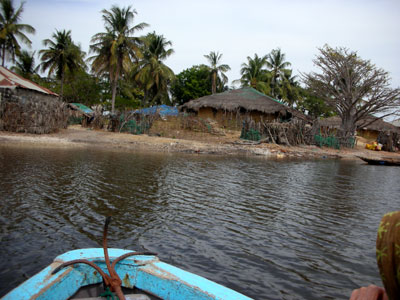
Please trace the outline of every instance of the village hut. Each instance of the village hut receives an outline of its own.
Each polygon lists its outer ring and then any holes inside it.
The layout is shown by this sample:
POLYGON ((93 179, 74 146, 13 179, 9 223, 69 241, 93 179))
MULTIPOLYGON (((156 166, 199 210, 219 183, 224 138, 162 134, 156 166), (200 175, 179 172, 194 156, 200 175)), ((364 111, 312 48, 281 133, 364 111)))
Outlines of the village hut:
POLYGON ((285 105, 279 101, 268 96, 250 87, 245 87, 240 89, 230 90, 225 92, 202 97, 188 102, 181 106, 179 110, 186 112, 195 112, 200 118, 216 120, 221 125, 229 127, 229 123, 235 120, 237 124, 241 124, 242 120, 250 118, 255 122, 263 121, 268 122, 278 121, 276 122, 288 121, 293 118, 297 118, 308 121, 308 117, 302 113, 285 105))
POLYGON ((400 128, 397 127, 388 122, 386 122, 381 119, 377 118, 373 116, 370 116, 362 120, 357 123, 357 133, 358 135, 368 139, 372 139, 376 140, 381 133, 395 133, 400 134, 400 128))
POLYGON ((5 68, 0 66, 0 130, 16 132, 22 132, 40 134, 54 132, 61 128, 67 128, 68 113, 65 104, 59 98, 57 94, 46 88, 42 87, 37 84, 18 75, 5 68))
POLYGON ((94 119, 95 113, 92 109, 80 103, 68 103, 67 106, 69 109, 69 124, 80 124, 84 126, 86 126, 94 119))
MULTIPOLYGON (((397 127, 387 122, 386 122, 379 118, 373 116, 369 116, 361 120, 356 123, 357 135, 365 138, 369 140, 377 140, 378 136, 382 133, 400 133, 400 128, 397 127)), ((341 126, 341 118, 338 116, 334 116, 318 121, 322 131, 326 133, 339 130, 341 126)))
POLYGON ((340 130, 341 124, 342 122, 340 117, 338 116, 334 116, 326 118, 314 121, 314 126, 319 130, 322 135, 330 136, 331 135, 336 135, 339 130, 340 130))

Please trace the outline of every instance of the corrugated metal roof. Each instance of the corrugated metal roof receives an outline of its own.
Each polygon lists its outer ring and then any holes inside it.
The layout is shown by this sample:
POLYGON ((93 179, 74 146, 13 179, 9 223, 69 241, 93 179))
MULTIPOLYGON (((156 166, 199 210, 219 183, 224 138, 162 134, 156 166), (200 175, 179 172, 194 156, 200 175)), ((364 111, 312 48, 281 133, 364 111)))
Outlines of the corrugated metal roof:
POLYGON ((80 103, 69 103, 69 105, 76 109, 80 110, 85 113, 88 114, 92 114, 94 111, 88 107, 80 103))
POLYGON ((57 94, 53 92, 46 88, 42 87, 35 83, 18 75, 7 69, 1 66, 0 67, 0 88, 8 88, 13 89, 17 87, 36 91, 46 94, 57 96, 59 96, 57 94))

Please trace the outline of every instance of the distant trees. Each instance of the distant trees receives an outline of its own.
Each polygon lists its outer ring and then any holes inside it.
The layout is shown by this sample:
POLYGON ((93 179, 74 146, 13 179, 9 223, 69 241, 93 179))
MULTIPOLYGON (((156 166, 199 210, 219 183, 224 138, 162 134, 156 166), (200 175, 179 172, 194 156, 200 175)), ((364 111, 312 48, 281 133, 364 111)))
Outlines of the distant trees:
POLYGON ((143 53, 142 58, 139 63, 139 69, 136 74, 135 78, 144 90, 144 98, 143 105, 152 104, 160 104, 169 102, 168 87, 175 78, 174 72, 167 66, 163 63, 167 58, 174 53, 173 48, 167 48, 172 46, 172 42, 165 39, 162 35, 158 35, 154 32, 146 35, 143 39, 144 43, 142 53, 143 53))
POLYGON ((45 39, 42 44, 48 48, 39 51, 41 62, 40 67, 43 72, 48 71, 48 76, 55 73, 57 78, 61 81, 61 97, 63 97, 63 91, 66 72, 73 73, 78 70, 86 67, 84 60, 85 53, 79 48, 81 47, 73 43, 71 36, 71 31, 65 31, 67 30, 59 31, 57 30, 52 36, 53 40, 49 39, 45 39))
POLYGON ((278 98, 282 100, 291 107, 298 106, 300 101, 301 101, 301 88, 299 83, 297 80, 297 76, 292 76, 292 70, 288 70, 284 72, 279 85, 279 93, 278 98))
POLYGON ((22 50, 18 56, 17 54, 17 58, 15 64, 11 69, 13 71, 23 77, 31 80, 36 73, 35 62, 35 52, 29 52, 26 50, 22 50))
POLYGON ((22 2, 19 8, 16 11, 12 0, 0 0, 0 54, 3 67, 7 56, 11 59, 11 61, 15 62, 15 57, 20 54, 21 48, 18 40, 27 45, 30 46, 31 42, 25 33, 35 34, 35 29, 31 26, 27 24, 19 24, 23 10, 24 2, 22 2))
MULTIPOLYGON (((91 64, 89 75, 85 62, 85 53, 72 40, 70 31, 56 31, 51 38, 43 41, 45 48, 39 51, 40 65, 35 69, 34 53, 21 49, 20 42, 30 45, 31 42, 25 34, 36 32, 32 26, 25 24, 19 24, 23 10, 24 2, 15 10, 12 0, 0 0, 0 54, 2 66, 8 57, 14 62, 13 70, 20 75, 58 91, 66 101, 77 101, 88 104, 101 103, 109 105, 111 98, 111 112, 115 114, 115 109, 132 108, 157 104, 182 104, 190 100, 226 90, 228 79, 225 73, 230 70, 230 66, 221 63, 222 53, 212 51, 205 56, 209 65, 201 64, 184 70, 177 75, 167 66, 166 61, 174 52, 171 41, 155 32, 142 36, 135 35, 149 25, 145 23, 133 24, 136 11, 130 6, 122 8, 114 5, 108 10, 102 10, 105 31, 95 34, 91 39, 90 51, 93 55, 86 60, 91 64), (42 78, 34 72, 39 69, 48 73, 48 78, 42 78)), ((286 55, 278 48, 263 56, 254 55, 241 65, 239 82, 241 86, 249 86, 286 104, 309 114, 314 118, 330 116, 336 112, 342 119, 342 131, 345 136, 354 132, 356 122, 371 114, 390 114, 400 99, 400 90, 390 88, 388 73, 360 57, 346 48, 333 48, 326 46, 319 50, 314 62, 321 71, 302 75, 305 86, 301 86, 291 68, 291 63, 286 60, 286 55)))
POLYGON ((253 88, 265 94, 269 94, 270 90, 270 84, 269 86, 270 79, 270 75, 266 69, 267 61, 267 55, 260 57, 256 54, 254 54, 254 58, 247 56, 247 63, 242 63, 240 73, 242 74, 240 79, 234 82, 240 82, 242 87, 248 86, 253 88))
POLYGON ((296 76, 292 76, 292 70, 290 69, 291 63, 286 61, 285 54, 279 49, 273 49, 268 55, 260 56, 254 53, 254 58, 247 57, 247 63, 243 63, 241 69, 241 79, 233 81, 236 82, 240 82, 241 86, 250 86, 265 94, 282 101, 291 106, 294 106, 300 99, 299 89, 299 84, 296 79, 296 76))
POLYGON ((171 92, 173 99, 174 104, 181 105, 187 102, 187 101, 211 94, 211 83, 209 73, 210 75, 208 66, 204 65, 197 65, 184 70, 177 75, 175 81, 171 87, 171 92))
POLYGON ((286 60, 286 55, 279 49, 274 49, 268 54, 261 56, 254 54, 254 57, 247 57, 247 62, 242 64, 240 72, 242 77, 238 80, 235 80, 234 83, 239 83, 243 87, 247 86, 252 87, 263 93, 281 101, 289 106, 308 114, 314 118, 323 117, 328 117, 334 115, 332 108, 327 105, 321 98, 310 94, 310 91, 301 86, 296 76, 292 75, 291 63, 286 60))
POLYGON ((370 115, 379 113, 383 116, 392 114, 395 107, 399 106, 400 94, 400 88, 394 89, 390 88, 390 79, 388 73, 382 69, 378 68, 368 60, 363 60, 355 53, 346 48, 333 48, 327 45, 319 49, 319 53, 314 60, 314 64, 320 69, 319 73, 313 72, 303 75, 304 82, 311 93, 324 101, 327 105, 331 106, 342 119, 341 132, 343 136, 350 136, 354 134, 356 127, 356 122, 370 115))
POLYGON ((267 56, 266 65, 270 74, 270 80, 269 84, 271 89, 271 93, 272 97, 281 99, 285 97, 283 90, 284 85, 290 89, 290 85, 294 82, 293 78, 289 81, 292 71, 287 67, 291 67, 291 63, 286 61, 286 55, 279 49, 273 49, 267 56))
POLYGON ((313 119, 330 117, 336 115, 333 109, 327 104, 326 104, 324 100, 314 95, 308 90, 302 87, 297 87, 297 91, 299 95, 296 102, 296 109, 304 113, 306 113, 313 119))
POLYGON ((111 83, 112 95, 111 101, 112 105, 110 113, 115 114, 115 101, 118 82, 122 74, 126 72, 133 67, 132 61, 137 62, 142 55, 139 47, 142 42, 140 38, 134 36, 134 33, 148 26, 145 22, 132 26, 134 15, 138 13, 129 6, 126 8, 121 8, 117 6, 112 6, 110 10, 102 10, 106 32, 97 33, 92 37, 90 49, 95 55, 88 59, 92 64, 92 70, 98 75, 102 75, 107 74, 111 83))
POLYGON ((106 31, 95 34, 91 40, 90 51, 92 55, 87 60, 90 65, 91 74, 86 72, 85 53, 72 40, 70 30, 55 31, 51 38, 43 41, 44 48, 38 52, 40 63, 35 69, 35 52, 31 53, 25 50, 21 50, 17 39, 30 45, 30 41, 23 32, 33 33, 34 29, 30 25, 18 24, 23 8, 23 4, 15 11, 12 0, 0 0, 0 55, 3 66, 7 56, 14 60, 13 71, 59 93, 65 101, 77 101, 87 104, 101 103, 108 106, 111 101, 111 110, 114 114, 116 107, 120 109, 166 103, 170 103, 170 89, 175 77, 174 72, 164 63, 173 52, 172 42, 154 32, 150 33, 145 36, 136 36, 137 32, 149 25, 144 23, 133 25, 134 17, 137 12, 129 6, 124 9, 114 5, 110 10, 102 9, 102 16, 106 31), (37 71, 47 72, 47 78, 41 78, 37 71))
POLYGON ((107 90, 107 83, 103 80, 87 72, 83 69, 81 69, 76 71, 72 74, 68 72, 66 75, 65 84, 63 94, 63 100, 67 102, 73 102, 82 103, 89 106, 97 104, 103 104, 104 98, 104 94, 107 90))
POLYGON ((228 78, 227 77, 224 73, 230 70, 230 66, 226 64, 220 64, 220 61, 222 57, 222 53, 211 51, 208 55, 204 55, 204 57, 208 60, 210 73, 211 73, 211 78, 212 86, 211 91, 214 95, 217 91, 217 84, 220 83, 220 88, 218 89, 222 90, 224 85, 228 82, 228 78))
POLYGON ((226 91, 228 89, 227 85, 228 79, 225 73, 231 69, 228 64, 220 64, 222 53, 211 51, 210 53, 204 56, 208 61, 209 65, 196 65, 183 71, 176 76, 176 80, 171 87, 171 93, 173 97, 174 104, 178 104, 180 105, 190 100, 196 99, 203 96, 209 95, 214 93, 226 91))

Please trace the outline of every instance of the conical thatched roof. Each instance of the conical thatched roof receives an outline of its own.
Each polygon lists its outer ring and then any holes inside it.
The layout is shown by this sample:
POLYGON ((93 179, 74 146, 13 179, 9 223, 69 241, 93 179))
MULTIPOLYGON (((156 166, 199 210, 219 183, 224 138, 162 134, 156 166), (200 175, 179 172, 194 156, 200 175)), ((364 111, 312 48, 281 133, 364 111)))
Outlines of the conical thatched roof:
POLYGON ((217 110, 234 111, 240 110, 242 109, 248 111, 257 111, 268 114, 278 113, 283 116, 289 113, 296 117, 303 119, 308 120, 308 117, 302 113, 289 107, 282 103, 250 87, 244 87, 244 88, 227 91, 222 93, 214 94, 189 101, 181 106, 181 110, 186 110, 199 111, 200 108, 213 108, 217 110))
POLYGON ((318 124, 321 126, 333 128, 340 128, 342 122, 340 117, 338 116, 333 116, 331 117, 326 118, 319 120, 318 119, 318 124))
POLYGON ((363 129, 379 131, 386 131, 399 132, 400 134, 400 128, 397 127, 381 119, 377 118, 373 116, 368 116, 368 117, 364 119, 357 122, 357 128, 359 129, 363 129))
MULTIPOLYGON (((380 131, 385 131, 400 132, 400 129, 397 127, 376 117, 372 116, 369 116, 364 119, 357 122, 357 129, 362 129, 380 131)), ((320 120, 319 123, 322 126, 334 128, 340 128, 341 124, 341 118, 338 116, 334 116, 324 119, 320 120)))

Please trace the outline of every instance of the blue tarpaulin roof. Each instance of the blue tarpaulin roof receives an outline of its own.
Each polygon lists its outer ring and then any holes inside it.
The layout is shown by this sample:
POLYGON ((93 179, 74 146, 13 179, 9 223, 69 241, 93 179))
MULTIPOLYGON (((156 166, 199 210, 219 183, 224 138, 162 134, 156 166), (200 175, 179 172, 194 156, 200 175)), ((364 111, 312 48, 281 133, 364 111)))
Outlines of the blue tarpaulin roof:
POLYGON ((147 108, 140 109, 135 111, 135 113, 140 114, 149 115, 153 115, 157 113, 157 111, 160 115, 161 116, 176 116, 178 115, 178 111, 177 107, 168 106, 163 104, 163 105, 154 106, 147 108))

